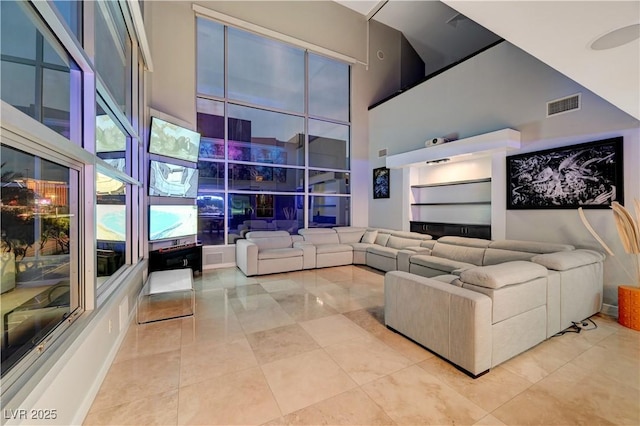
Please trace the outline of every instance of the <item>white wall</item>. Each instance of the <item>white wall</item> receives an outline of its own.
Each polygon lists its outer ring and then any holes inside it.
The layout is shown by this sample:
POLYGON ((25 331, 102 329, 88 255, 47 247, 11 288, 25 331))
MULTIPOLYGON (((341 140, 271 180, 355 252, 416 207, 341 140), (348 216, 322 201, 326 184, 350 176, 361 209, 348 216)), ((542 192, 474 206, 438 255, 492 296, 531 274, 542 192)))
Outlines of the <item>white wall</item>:
MULTIPOLYGON (((640 175, 638 171, 640 157, 639 122, 633 118, 576 83, 517 48, 505 42, 372 109, 369 118, 370 146, 369 150, 372 167, 380 163, 376 151, 388 147, 389 155, 423 148, 425 139, 456 133, 463 138, 505 128, 512 128, 521 131, 522 149, 508 153, 513 154, 592 141, 615 136, 624 136, 625 200, 640 198, 640 175), (582 108, 578 111, 546 118, 546 102, 579 92, 582 93, 582 108)), ((576 211, 545 210, 541 211, 505 211, 505 237, 510 238, 563 242, 585 247, 599 248, 578 220, 576 211)), ((597 232, 607 241, 617 246, 618 257, 614 260, 608 259, 605 265, 605 304, 617 305, 617 285, 629 282, 617 264, 619 259, 631 270, 631 259, 620 251, 617 233, 610 210, 586 212, 597 232)), ((408 186, 404 184, 403 171, 399 169, 391 172, 391 198, 380 203, 375 199, 369 212, 369 224, 373 226, 399 228, 407 225, 388 213, 393 206, 400 206, 408 202, 408 186)), ((494 179, 494 185, 507 185, 494 179)))

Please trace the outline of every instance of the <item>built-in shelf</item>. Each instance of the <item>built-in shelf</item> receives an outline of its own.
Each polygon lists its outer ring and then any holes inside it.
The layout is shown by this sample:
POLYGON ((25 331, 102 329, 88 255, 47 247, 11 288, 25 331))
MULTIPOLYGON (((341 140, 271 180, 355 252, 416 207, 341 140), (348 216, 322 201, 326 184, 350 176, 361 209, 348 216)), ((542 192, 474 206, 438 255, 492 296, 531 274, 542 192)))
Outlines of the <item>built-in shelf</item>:
POLYGON ((486 156, 501 152, 518 149, 520 148, 520 132, 512 129, 505 129, 496 131, 437 145, 397 154, 391 155, 386 158, 386 167, 391 168, 399 168, 426 165, 424 164, 428 161, 447 159, 451 161, 465 160, 469 159, 473 156, 478 157, 486 156))
POLYGON ((475 183, 484 183, 491 182, 491 178, 483 178, 481 179, 475 179, 459 181, 449 182, 445 182, 428 184, 424 184, 412 185, 412 188, 425 188, 445 186, 460 185, 470 184, 475 183))

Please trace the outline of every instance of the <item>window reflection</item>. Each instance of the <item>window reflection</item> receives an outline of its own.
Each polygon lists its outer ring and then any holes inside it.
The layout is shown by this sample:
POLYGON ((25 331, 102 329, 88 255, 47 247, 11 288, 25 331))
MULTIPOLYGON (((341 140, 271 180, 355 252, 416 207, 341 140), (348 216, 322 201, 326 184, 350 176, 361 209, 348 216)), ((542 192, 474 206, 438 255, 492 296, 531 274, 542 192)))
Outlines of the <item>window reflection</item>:
POLYGON ((341 169, 349 169, 349 126, 316 120, 309 120, 309 163, 310 167, 341 169))
POLYGON ((345 96, 350 91, 349 78, 349 65, 328 58, 313 54, 309 54, 309 114, 318 117, 322 117, 341 121, 345 122, 349 121, 349 96, 345 96))
POLYGON ((304 227, 303 218, 302 196, 292 195, 260 194, 229 194, 229 244, 233 243, 239 238, 243 238, 246 232, 262 230, 285 230, 295 235, 300 227, 304 227))
POLYGON ((77 271, 72 272, 72 252, 77 254, 78 228, 77 205, 71 203, 72 195, 70 191, 77 191, 78 172, 27 153, 2 145, 1 150, 2 163, 1 224, 1 298, 2 314, 0 318, 2 333, 2 375, 6 372, 74 310, 78 307, 78 285, 76 281, 77 271))
POLYGON ((350 214, 349 210, 350 202, 350 197, 326 196, 311 196, 309 202, 309 228, 320 227, 345 226, 350 226, 350 214))
POLYGON ((97 266, 98 288, 105 282, 105 278, 114 274, 126 261, 127 209, 126 211, 125 196, 126 186, 124 182, 104 174, 96 173, 96 193, 97 197, 96 214, 97 266))

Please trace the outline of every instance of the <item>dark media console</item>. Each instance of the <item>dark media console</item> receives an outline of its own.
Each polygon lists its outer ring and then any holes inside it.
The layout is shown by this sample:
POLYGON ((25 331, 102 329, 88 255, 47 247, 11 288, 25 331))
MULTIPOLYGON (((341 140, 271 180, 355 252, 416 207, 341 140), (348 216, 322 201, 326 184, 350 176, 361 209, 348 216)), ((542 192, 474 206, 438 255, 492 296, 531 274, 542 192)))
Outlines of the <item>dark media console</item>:
POLYGON ((195 272, 202 272, 202 245, 194 244, 183 245, 160 249, 149 252, 149 272, 177 269, 190 268, 195 272))

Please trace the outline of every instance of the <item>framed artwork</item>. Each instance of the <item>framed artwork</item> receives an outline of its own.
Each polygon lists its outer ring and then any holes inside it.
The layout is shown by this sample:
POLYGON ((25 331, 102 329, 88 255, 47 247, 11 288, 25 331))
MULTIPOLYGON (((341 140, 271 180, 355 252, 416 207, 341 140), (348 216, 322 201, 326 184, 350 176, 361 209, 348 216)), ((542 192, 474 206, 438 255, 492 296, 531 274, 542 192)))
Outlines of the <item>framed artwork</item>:
POLYGON ((623 204, 623 137, 609 139, 507 157, 507 209, 574 209, 579 207, 588 208, 608 208, 614 200, 623 204))
POLYGON ((273 218, 274 214, 274 196, 270 194, 258 194, 256 197, 256 218, 273 218))
POLYGON ((376 199, 386 198, 390 198, 390 170, 384 166, 379 168, 373 169, 373 198, 376 199))

